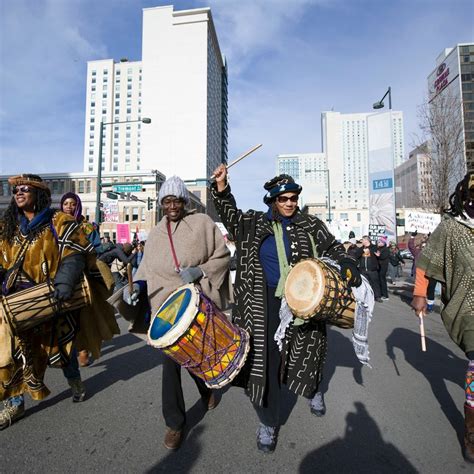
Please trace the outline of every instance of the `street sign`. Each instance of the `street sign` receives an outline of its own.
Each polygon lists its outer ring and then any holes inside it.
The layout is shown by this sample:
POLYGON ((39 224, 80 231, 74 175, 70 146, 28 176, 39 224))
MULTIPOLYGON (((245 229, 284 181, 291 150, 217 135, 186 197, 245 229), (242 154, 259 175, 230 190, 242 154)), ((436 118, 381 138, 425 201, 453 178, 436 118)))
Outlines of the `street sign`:
POLYGON ((140 184, 120 185, 114 185, 112 186, 112 190, 119 193, 122 192, 126 193, 137 192, 141 192, 142 190, 142 185, 140 182, 140 184))

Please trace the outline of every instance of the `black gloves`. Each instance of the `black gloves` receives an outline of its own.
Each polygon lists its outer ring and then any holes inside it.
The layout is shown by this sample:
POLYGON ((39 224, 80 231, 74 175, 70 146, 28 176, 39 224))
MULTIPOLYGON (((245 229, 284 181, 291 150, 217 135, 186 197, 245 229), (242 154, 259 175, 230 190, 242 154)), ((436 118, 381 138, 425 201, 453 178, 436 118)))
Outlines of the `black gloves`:
POLYGON ((344 260, 340 262, 341 268, 341 274, 344 280, 346 280, 349 287, 357 287, 362 284, 362 280, 360 272, 355 262, 348 260, 344 260))
POLYGON ((85 255, 81 253, 77 253, 64 258, 61 263, 54 279, 54 297, 61 301, 69 300, 72 297, 75 286, 79 283, 81 276, 85 267, 85 255))
POLYGON ((197 266, 195 267, 189 267, 181 270, 179 274, 182 280, 185 284, 188 284, 196 282, 202 278, 203 277, 203 273, 201 269, 197 266))
POLYGON ((65 301, 70 299, 73 295, 73 287, 67 284, 63 283, 59 283, 55 285, 54 295, 53 296, 59 301, 65 301))

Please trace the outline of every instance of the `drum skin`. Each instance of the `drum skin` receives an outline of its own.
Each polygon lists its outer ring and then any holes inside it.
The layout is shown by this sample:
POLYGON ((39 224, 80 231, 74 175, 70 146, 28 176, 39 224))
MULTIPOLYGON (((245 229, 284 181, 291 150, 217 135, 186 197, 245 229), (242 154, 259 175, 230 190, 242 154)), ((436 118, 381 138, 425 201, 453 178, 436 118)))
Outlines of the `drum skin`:
POLYGON ((158 310, 153 318, 148 333, 148 340, 151 345, 162 350, 166 355, 204 381, 209 388, 220 388, 231 382, 237 375, 244 364, 250 347, 249 336, 246 331, 228 321, 226 315, 194 285, 184 285, 171 294, 158 310))
POLYGON ((344 328, 352 328, 354 324, 355 301, 350 290, 345 283, 336 268, 324 261, 314 258, 301 260, 292 268, 285 283, 285 298, 292 312, 296 317, 307 320, 311 318, 344 328))

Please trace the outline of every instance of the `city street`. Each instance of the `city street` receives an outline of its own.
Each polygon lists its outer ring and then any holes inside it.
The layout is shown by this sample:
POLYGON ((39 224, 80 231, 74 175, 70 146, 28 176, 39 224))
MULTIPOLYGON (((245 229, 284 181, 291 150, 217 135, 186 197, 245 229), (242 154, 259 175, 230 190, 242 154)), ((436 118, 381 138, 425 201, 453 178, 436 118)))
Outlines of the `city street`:
POLYGON ((371 368, 361 366, 353 352, 349 331, 330 328, 329 350, 325 373, 327 414, 321 419, 311 415, 306 400, 287 394, 278 444, 274 454, 262 454, 256 450, 255 434, 257 425, 256 415, 242 390, 232 387, 226 390, 218 407, 212 412, 203 412, 197 389, 189 376, 182 373, 188 412, 187 438, 179 451, 171 452, 162 447, 165 428, 161 413, 161 382, 160 353, 126 331, 127 324, 120 319, 122 334, 106 345, 101 359, 81 371, 89 393, 85 403, 73 404, 67 384, 60 370, 48 369, 46 380, 53 394, 40 404, 27 399, 27 416, 0 434, 2 472, 199 472, 214 473, 346 472, 364 473, 399 472, 446 473, 471 472, 471 467, 462 459, 463 407, 466 359, 449 338, 436 312, 426 319, 427 353, 421 352, 418 322, 408 304, 407 293, 400 284, 391 288, 390 301, 377 304, 370 331, 371 368))

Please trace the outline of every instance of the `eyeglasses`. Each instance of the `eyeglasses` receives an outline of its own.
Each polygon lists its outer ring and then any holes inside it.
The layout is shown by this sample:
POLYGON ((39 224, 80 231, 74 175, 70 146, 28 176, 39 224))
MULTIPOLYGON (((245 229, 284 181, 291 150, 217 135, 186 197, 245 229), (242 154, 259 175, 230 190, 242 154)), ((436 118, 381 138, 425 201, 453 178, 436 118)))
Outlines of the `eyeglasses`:
POLYGON ((299 196, 297 195, 293 195, 289 197, 287 196, 277 196, 277 198, 276 198, 279 203, 286 203, 288 200, 292 202, 293 203, 297 203, 298 201, 299 196))
POLYGON ((162 205, 165 207, 170 207, 173 205, 177 207, 184 204, 184 201, 181 199, 177 198, 171 199, 166 198, 162 201, 162 205))
POLYGON ((30 193, 32 190, 32 188, 26 185, 22 185, 20 186, 15 186, 12 190, 12 192, 15 196, 18 192, 25 193, 30 193))

